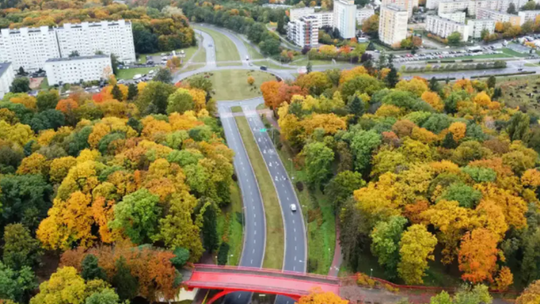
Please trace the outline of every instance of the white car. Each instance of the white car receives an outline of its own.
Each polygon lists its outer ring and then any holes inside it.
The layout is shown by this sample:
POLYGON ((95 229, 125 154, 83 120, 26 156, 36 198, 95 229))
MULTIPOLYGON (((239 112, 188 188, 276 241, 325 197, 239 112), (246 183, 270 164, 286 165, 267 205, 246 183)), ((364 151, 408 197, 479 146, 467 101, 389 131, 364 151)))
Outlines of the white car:
POLYGON ((295 204, 291 204, 290 207, 290 208, 292 212, 296 212, 297 208, 295 204))

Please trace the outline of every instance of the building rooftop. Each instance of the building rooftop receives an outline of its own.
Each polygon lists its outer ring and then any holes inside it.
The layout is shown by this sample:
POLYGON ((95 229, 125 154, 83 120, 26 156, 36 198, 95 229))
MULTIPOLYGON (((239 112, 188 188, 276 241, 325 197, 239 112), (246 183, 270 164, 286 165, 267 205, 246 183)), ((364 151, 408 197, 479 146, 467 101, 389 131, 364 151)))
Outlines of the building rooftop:
POLYGON ((49 59, 45 62, 56 62, 73 61, 84 60, 88 59, 105 58, 109 58, 109 55, 94 55, 92 56, 79 56, 64 58, 55 58, 49 59))
POLYGON ((3 75, 5 71, 7 71, 10 66, 11 66, 11 62, 0 62, 0 76, 2 76, 3 75))
POLYGON ((388 4, 390 5, 387 5, 383 8, 389 9, 394 11, 407 12, 407 10, 402 8, 402 7, 392 4, 388 4))
POLYGON ((437 19, 442 20, 446 22, 452 23, 458 25, 465 25, 465 23, 456 22, 456 21, 446 18, 444 18, 439 16, 433 15, 428 16, 426 17, 432 19, 437 19))

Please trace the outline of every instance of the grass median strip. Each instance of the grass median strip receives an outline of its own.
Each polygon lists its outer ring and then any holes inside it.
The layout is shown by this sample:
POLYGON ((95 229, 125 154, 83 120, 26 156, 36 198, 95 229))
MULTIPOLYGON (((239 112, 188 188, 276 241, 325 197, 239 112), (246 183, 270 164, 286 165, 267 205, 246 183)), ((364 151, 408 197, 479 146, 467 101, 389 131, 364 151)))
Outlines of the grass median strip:
POLYGON ((252 134, 248 123, 245 117, 235 117, 237 125, 239 130, 258 183, 260 190, 265 210, 266 222, 266 249, 263 265, 264 268, 281 269, 283 265, 284 247, 284 232, 282 216, 278 198, 270 175, 252 134))

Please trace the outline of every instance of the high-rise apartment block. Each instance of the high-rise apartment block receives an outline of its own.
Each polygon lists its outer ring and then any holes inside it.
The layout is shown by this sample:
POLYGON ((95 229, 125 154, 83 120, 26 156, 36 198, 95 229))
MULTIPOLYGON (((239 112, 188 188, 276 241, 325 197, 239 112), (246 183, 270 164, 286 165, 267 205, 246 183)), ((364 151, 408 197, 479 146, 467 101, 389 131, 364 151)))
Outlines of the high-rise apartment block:
POLYGON ((334 15, 333 20, 334 24, 334 28, 338 29, 342 38, 347 39, 352 38, 356 36, 356 5, 354 4, 354 0, 335 0, 333 9, 334 15))
POLYGON ((537 17, 540 15, 540 10, 527 10, 525 11, 520 11, 519 10, 518 15, 520 18, 521 25, 526 22, 528 21, 532 21, 535 22, 537 17))
POLYGON ((469 28, 469 36, 473 38, 477 39, 481 38, 482 33, 485 29, 486 30, 491 34, 495 33, 494 32, 496 22, 495 20, 485 19, 469 19, 471 20, 467 20, 467 25, 469 28))
POLYGON ((65 24, 61 27, 42 27, 36 28, 2 29, 0 33, 0 61, 11 61, 13 69, 23 68, 28 71, 33 71, 44 67, 46 60, 56 58, 65 58, 75 51, 81 56, 92 56, 99 51, 107 55, 115 54, 121 62, 135 62, 136 60, 131 22, 122 20, 117 21, 104 21, 95 23, 65 24))
POLYGON ((303 47, 307 46, 312 47, 318 44, 318 38, 319 25, 317 17, 312 15, 309 15, 296 20, 292 21, 288 23, 288 30, 287 35, 288 39, 292 41, 297 45, 303 47))
POLYGON ((10 92, 10 87, 12 83, 15 78, 15 76, 12 66, 11 68, 11 63, 7 62, 0 62, 0 98, 1 100, 4 96, 4 95, 10 92))
POLYGON ((446 38, 455 32, 457 32, 461 34, 462 41, 467 41, 469 36, 468 30, 468 26, 464 23, 455 21, 437 16, 430 15, 426 17, 426 30, 431 33, 443 38, 446 38))
POLYGON ((92 56, 87 56, 50 59, 45 62, 45 70, 47 74, 49 84, 54 85, 70 83, 78 83, 82 81, 91 81, 103 79, 107 79, 112 74, 111 61, 110 55, 96 55, 92 56))
POLYGON ((407 26, 408 14, 407 10, 397 6, 391 5, 381 7, 379 19, 379 39, 384 43, 390 45, 394 45, 400 42, 407 37, 407 26))
POLYGON ((300 19, 302 17, 307 16, 314 13, 315 11, 316 10, 312 7, 306 7, 302 8, 294 8, 290 9, 289 13, 289 17, 290 21, 292 21, 300 19))
POLYGON ((466 17, 466 13, 464 12, 456 12, 454 13, 439 13, 438 16, 442 18, 448 19, 454 21, 454 22, 465 23, 466 17))
POLYGON ((382 0, 382 6, 393 5, 402 9, 406 10, 408 13, 409 20, 412 16, 414 7, 418 7, 418 0, 382 0))
POLYGON ((497 22, 508 22, 515 26, 518 26, 522 24, 521 22, 521 18, 520 16, 494 10, 479 8, 477 11, 476 19, 487 19, 494 20, 497 22))
POLYGON ((333 27, 333 12, 318 12, 320 13, 315 13, 309 16, 314 16, 317 18, 319 25, 321 28, 326 26, 333 27))

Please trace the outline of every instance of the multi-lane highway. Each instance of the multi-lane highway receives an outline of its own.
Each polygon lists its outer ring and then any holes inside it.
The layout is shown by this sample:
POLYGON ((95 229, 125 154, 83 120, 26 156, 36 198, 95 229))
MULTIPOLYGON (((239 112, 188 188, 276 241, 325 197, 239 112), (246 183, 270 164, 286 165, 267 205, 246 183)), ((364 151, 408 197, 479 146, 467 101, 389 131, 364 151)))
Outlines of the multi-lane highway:
MULTIPOLYGON (((225 102, 218 102, 218 109, 228 146, 235 152, 234 163, 235 170, 242 194, 244 209, 244 245, 240 262, 240 266, 257 267, 261 267, 263 262, 266 240, 266 222, 264 209, 257 181, 254 174, 252 167, 234 118, 231 111, 231 103, 225 102)), ((248 303, 251 297, 251 293, 243 292, 239 292, 226 296, 225 303, 243 304, 248 303)))
POLYGON ((194 30, 202 36, 203 40, 203 47, 205 48, 206 54, 206 67, 204 68, 213 69, 217 67, 216 62, 216 57, 215 44, 213 38, 207 33, 203 31, 198 30, 194 30))

